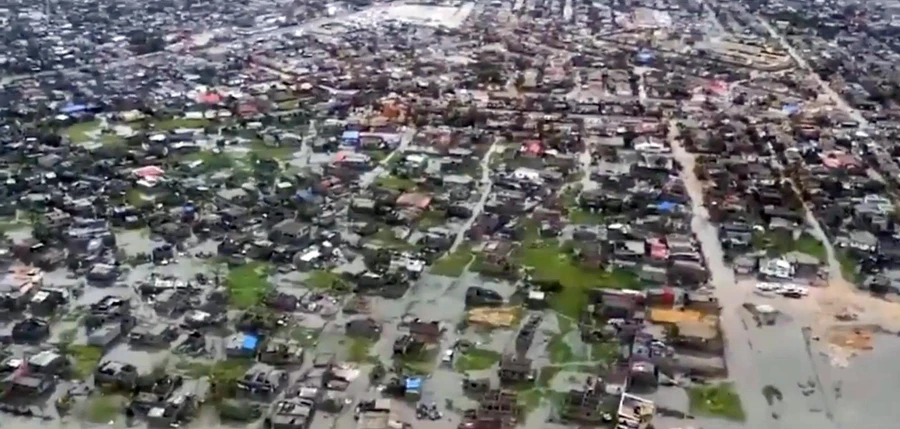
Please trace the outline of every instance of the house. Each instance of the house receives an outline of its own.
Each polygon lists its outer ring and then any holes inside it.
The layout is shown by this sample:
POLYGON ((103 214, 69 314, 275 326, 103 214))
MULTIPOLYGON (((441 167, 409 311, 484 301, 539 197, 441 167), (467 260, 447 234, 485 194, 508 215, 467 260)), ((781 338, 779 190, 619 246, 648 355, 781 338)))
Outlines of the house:
POLYGON ((89 346, 104 348, 108 347, 114 342, 119 339, 122 334, 122 323, 108 323, 95 329, 88 335, 87 342, 89 346))
POLYGON ((465 302, 466 306, 471 307, 486 306, 491 307, 503 305, 504 301, 503 297, 495 291, 488 289, 475 286, 471 286, 466 290, 465 302))
POLYGON ((258 359, 260 362, 272 365, 302 365, 304 358, 304 349, 300 347, 295 343, 282 340, 273 339, 266 342, 265 347, 259 352, 258 359))
POLYGON ((34 294, 29 305, 33 314, 40 315, 50 315, 60 306, 68 302, 68 294, 65 290, 49 289, 43 289, 34 294))
POLYGON ((138 326, 130 332, 128 337, 130 344, 139 346, 160 347, 165 347, 177 338, 178 332, 176 328, 172 326, 164 324, 155 324, 150 326, 138 326))
POLYGON ((269 235, 269 240, 274 243, 284 245, 307 246, 309 243, 311 231, 310 226, 289 218, 273 226, 269 235))
POLYGON ((28 318, 19 322, 18 322, 13 326, 11 334, 14 342, 37 342, 45 340, 50 334, 49 324, 45 320, 34 318, 28 318))
POLYGON ((27 363, 29 372, 50 375, 60 375, 68 371, 70 364, 69 360, 64 356, 53 351, 44 350, 28 358, 27 363))
POLYGON ((373 319, 369 318, 361 318, 352 320, 345 325, 345 335, 352 337, 367 338, 373 340, 379 338, 382 329, 380 324, 373 319))
POLYGON ((181 423, 188 421, 193 415, 197 409, 198 405, 195 397, 191 394, 186 394, 182 395, 178 395, 166 401, 163 406, 151 408, 146 415, 148 426, 163 428, 179 427, 181 423))
POLYGON ((56 385, 56 377, 50 374, 32 373, 25 369, 20 371, 16 371, 4 378, 0 383, 2 391, 5 397, 26 398, 33 398, 51 392, 56 385))
POLYGON ((230 358, 251 358, 257 355, 258 350, 260 343, 260 339, 257 335, 244 333, 238 333, 227 337, 225 344, 225 349, 226 355, 230 358))
POLYGON ((402 335, 394 341, 392 348, 394 356, 399 356, 412 355, 418 352, 424 348, 425 344, 410 335, 402 335))
POLYGON ((813 280, 818 278, 821 265, 821 261, 814 256, 799 252, 789 252, 783 256, 791 265, 793 270, 793 277, 802 279, 813 280))
POLYGON ((28 304, 34 294, 39 290, 43 283, 43 273, 41 269, 23 265, 16 265, 9 268, 6 273, 0 276, 0 294, 13 298, 15 305, 20 308, 28 304))
POLYGON ((409 334, 419 341, 428 344, 432 344, 439 343, 442 336, 442 330, 438 321, 429 322, 423 322, 419 320, 415 320, 408 325, 409 334))
POLYGON ((535 334, 543 319, 540 315, 535 315, 530 317, 520 330, 516 337, 515 344, 515 349, 517 354, 525 355, 531 347, 535 334))
POLYGON ((533 379, 534 375, 532 368, 532 360, 517 354, 505 355, 501 360, 498 375, 502 383, 515 384, 529 381, 533 379))
POLYGON ((269 365, 260 363, 251 367, 237 383, 237 387, 239 396, 246 399, 261 400, 270 400, 274 398, 287 383, 289 379, 289 374, 285 371, 277 369, 269 365))
POLYGON ((676 336, 672 341, 673 345, 679 348, 711 353, 719 353, 723 350, 724 346, 717 324, 712 323, 708 320, 682 320, 674 323, 676 336))
POLYGON ((268 425, 271 429, 307 429, 311 423, 315 413, 316 408, 313 400, 304 398, 297 398, 277 402, 273 408, 270 415, 267 419, 268 425))
POLYGON ((620 399, 617 414, 617 428, 638 429, 645 429, 650 427, 656 411, 655 402, 627 393, 623 393, 620 399))
POLYGON ((106 361, 97 366, 94 372, 94 384, 98 386, 115 386, 128 389, 134 387, 137 382, 139 375, 138 369, 133 365, 115 361, 106 361))
POLYGON ((388 429, 397 426, 396 416, 394 414, 393 405, 391 399, 380 399, 373 401, 364 401, 360 403, 359 410, 357 417, 357 429, 388 429))
POLYGON ((156 376, 151 375, 146 377, 139 377, 132 391, 133 395, 129 405, 131 409, 145 415, 149 413, 153 408, 160 407, 166 408, 166 403, 178 389, 182 388, 184 381, 181 376, 175 376, 173 377, 168 375, 156 376))
POLYGON ((582 388, 570 390, 563 399, 560 409, 560 419, 567 424, 575 424, 589 426, 594 426, 601 425, 604 421, 604 404, 607 398, 606 392, 602 380, 598 379, 589 380, 582 388))

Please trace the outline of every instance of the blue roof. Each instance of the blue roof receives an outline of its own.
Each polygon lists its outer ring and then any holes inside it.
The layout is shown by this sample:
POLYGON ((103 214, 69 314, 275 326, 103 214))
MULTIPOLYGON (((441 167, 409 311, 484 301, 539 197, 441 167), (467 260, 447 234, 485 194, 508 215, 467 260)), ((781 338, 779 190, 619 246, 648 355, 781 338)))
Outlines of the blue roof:
POLYGON ((307 189, 305 190, 301 190, 296 193, 295 196, 297 199, 305 201, 309 201, 315 199, 315 195, 314 194, 311 190, 307 189))
POLYGON ((673 210, 675 208, 676 204, 671 202, 665 201, 658 205, 658 209, 662 211, 668 212, 673 210))
POLYGON ((71 113, 75 113, 84 111, 88 109, 88 106, 84 104, 70 104, 63 106, 59 111, 66 114, 71 113))
POLYGON ((248 334, 244 334, 243 339, 242 348, 246 350, 256 350, 259 340, 259 338, 255 335, 248 334))
POLYGON ((790 115, 797 113, 800 109, 800 106, 796 104, 784 104, 782 110, 783 112, 790 115))
POLYGON ((408 377, 405 381, 405 386, 407 391, 416 391, 421 390, 422 384, 422 377, 408 377))
POLYGON ((652 60, 655 56, 656 55, 652 52, 647 50, 642 50, 636 54, 636 59, 639 61, 644 62, 652 60))
POLYGON ((360 138, 360 131, 349 130, 345 131, 342 135, 342 139, 348 140, 349 139, 355 140, 360 138))

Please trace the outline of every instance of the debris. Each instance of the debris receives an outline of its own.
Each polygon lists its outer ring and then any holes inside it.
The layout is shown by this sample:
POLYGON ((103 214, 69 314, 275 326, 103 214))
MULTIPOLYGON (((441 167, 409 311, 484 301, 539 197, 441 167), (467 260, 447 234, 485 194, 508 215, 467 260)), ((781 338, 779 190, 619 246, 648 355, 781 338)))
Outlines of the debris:
POLYGON ((476 308, 468 311, 467 316, 468 323, 473 324, 488 325, 497 328, 506 328, 511 327, 517 323, 521 314, 521 308, 517 307, 501 307, 497 308, 476 308))

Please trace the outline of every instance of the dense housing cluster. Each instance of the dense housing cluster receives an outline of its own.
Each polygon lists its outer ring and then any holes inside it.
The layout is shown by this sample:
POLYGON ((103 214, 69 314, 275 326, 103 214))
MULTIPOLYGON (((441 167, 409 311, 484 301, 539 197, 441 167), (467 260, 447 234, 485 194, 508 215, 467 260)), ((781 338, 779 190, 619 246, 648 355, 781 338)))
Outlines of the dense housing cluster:
POLYGON ((23 429, 50 424, 168 427, 358 428, 495 429, 562 427, 659 428, 892 427, 894 407, 882 406, 895 342, 884 333, 900 331, 894 299, 900 290, 900 236, 896 235, 897 152, 896 22, 891 4, 616 0, 611 2, 563 0, 284 2, 90 2, 52 0, 36 3, 13 1, 0 7, 6 51, 0 52, 0 336, 0 423, 23 429))

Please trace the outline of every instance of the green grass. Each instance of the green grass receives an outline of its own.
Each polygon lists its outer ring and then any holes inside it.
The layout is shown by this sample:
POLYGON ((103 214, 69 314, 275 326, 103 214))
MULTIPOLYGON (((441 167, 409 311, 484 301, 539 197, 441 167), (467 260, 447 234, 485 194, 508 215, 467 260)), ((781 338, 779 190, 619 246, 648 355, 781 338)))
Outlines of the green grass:
POLYGON ((375 185, 378 186, 390 189, 399 190, 412 190, 417 186, 413 180, 399 177, 391 175, 382 175, 375 181, 375 185))
POLYGON ((149 200, 144 198, 144 193, 137 189, 133 188, 127 191, 125 197, 126 202, 132 206, 136 208, 144 207, 149 206, 153 204, 153 202, 149 200))
POLYGON ((602 363, 608 365, 614 362, 618 359, 620 346, 614 342, 603 342, 599 343, 591 344, 591 360, 593 361, 602 363))
POLYGON ((691 387, 688 391, 691 412, 695 414, 722 418, 735 421, 744 421, 746 416, 741 401, 740 396, 734 391, 733 386, 729 383, 721 383, 716 385, 691 387))
POLYGON ((770 256, 780 256, 792 252, 798 252, 810 255, 822 261, 826 259, 826 251, 823 243, 811 235, 804 232, 796 240, 788 233, 775 233, 769 232, 754 235, 752 243, 755 248, 766 250, 770 256))
POLYGON ((564 251, 558 241, 544 240, 537 240, 523 245, 519 259, 519 263, 524 266, 531 267, 531 274, 534 281, 553 282, 559 282, 563 289, 552 296, 550 300, 551 308, 561 314, 573 320, 579 320, 582 311, 588 303, 588 291, 600 288, 636 288, 640 286, 640 281, 633 272, 626 270, 615 270, 611 272, 601 269, 592 269, 581 266, 571 255, 564 251))
POLYGON ((77 144, 83 144, 92 141, 93 139, 89 134, 99 130, 100 123, 99 119, 94 121, 82 122, 71 125, 64 130, 63 131, 63 135, 68 137, 71 142, 77 144))
POLYGON ((565 364, 579 360, 580 360, 569 345, 565 340, 565 336, 562 334, 557 334, 552 337, 547 347, 550 362, 554 364, 565 364))
POLYGON ((862 281, 862 275, 859 271, 859 264, 857 260, 849 251, 842 249, 835 249, 835 256, 840 265, 842 276, 846 281, 856 284, 862 281))
POLYGON ((550 387, 551 383, 558 373, 562 371, 562 367, 556 366, 550 366, 541 368, 540 373, 537 380, 537 385, 542 388, 550 387))
POLYGON ((297 146, 270 146, 260 139, 253 139, 250 144, 251 153, 255 154, 262 159, 274 159, 278 160, 291 159, 294 153, 301 149, 297 146))
POLYGON ((305 283, 308 286, 315 289, 324 290, 346 291, 350 287, 343 278, 338 274, 325 270, 315 270, 310 272, 305 283))
POLYGON ((436 358, 437 348, 420 349, 418 352, 404 355, 395 359, 399 362, 404 373, 408 375, 421 375, 423 376, 431 374, 434 370, 436 365, 436 358))
POLYGON ((535 410, 540 404, 545 395, 545 391, 541 389, 531 389, 518 394, 518 405, 527 413, 528 411, 535 410))
POLYGON ((218 402, 225 398, 233 397, 236 392, 236 382, 244 377, 246 373, 252 366, 254 362, 249 359, 227 359, 227 360, 211 362, 207 361, 197 361, 183 360, 177 363, 174 371, 187 377, 195 379, 206 378, 210 384, 211 389, 209 399, 215 402, 218 402))
POLYGON ((460 249, 455 252, 447 254, 436 261, 430 269, 430 274, 439 275, 450 277, 460 277, 464 272, 469 263, 472 262, 474 255, 470 249, 460 249))
POLYGON ((605 221, 605 215, 599 212, 593 212, 580 208, 574 207, 569 209, 568 215, 568 219, 572 224, 583 225, 602 225, 605 221))
POLYGON ((230 298, 230 303, 234 306, 241 309, 248 309, 262 304, 266 296, 273 287, 268 280, 268 268, 265 264, 257 262, 252 262, 234 268, 230 270, 227 277, 226 284, 230 298))
POLYGON ((179 129, 197 129, 206 127, 212 123, 209 119, 204 119, 172 118, 174 119, 163 120, 153 123, 157 131, 169 131, 179 129))
POLYGON ((210 151, 199 151, 185 156, 183 160, 187 161, 202 160, 204 164, 199 168, 204 171, 211 172, 228 169, 234 167, 236 163, 232 157, 224 153, 217 153, 210 151))
POLYGON ((487 370, 494 366, 501 358, 501 354, 497 352, 489 350, 473 348, 469 350, 457 357, 454 363, 454 367, 456 371, 461 372, 487 370))
POLYGON ((73 376, 78 379, 86 379, 92 374, 102 358, 104 353, 102 349, 94 346, 80 345, 69 345, 65 346, 66 351, 72 362, 72 368, 73 376))
POLYGON ((105 424, 115 420, 123 414, 124 407, 127 401, 125 397, 117 395, 99 395, 91 398, 87 405, 85 412, 85 417, 89 422, 96 423, 105 424))
POLYGON ((373 240, 379 242, 385 247, 396 250, 410 250, 415 249, 415 246, 404 239, 397 237, 393 230, 388 227, 383 227, 376 232, 372 237, 373 240))
POLYGON ((20 219, 15 218, 17 217, 5 217, 0 219, 0 233, 19 230, 23 229, 29 226, 26 220, 20 219))
POLYGON ((424 231, 444 224, 446 220, 446 211, 430 210, 423 213, 419 220, 417 225, 418 229, 424 231))
POLYGON ((371 362, 378 357, 376 357, 371 354, 371 349, 375 343, 370 339, 366 338, 352 337, 348 347, 348 356, 347 361, 355 363, 366 363, 371 362))
POLYGON ((247 359, 229 359, 225 360, 212 362, 183 360, 177 363, 175 367, 176 371, 188 377, 197 379, 205 377, 214 378, 221 380, 236 380, 244 376, 254 362, 247 359))
POLYGON ((372 149, 370 150, 366 150, 363 152, 370 156, 372 162, 376 163, 380 163, 386 159, 390 155, 391 151, 387 150, 379 149, 372 149))
POLYGON ((291 110, 299 108, 299 101, 295 99, 287 100, 276 103, 276 108, 279 110, 291 110))
POLYGON ((288 335, 290 339, 298 342, 300 346, 308 349, 315 347, 318 343, 319 336, 321 335, 321 330, 297 326, 291 329, 288 335))

